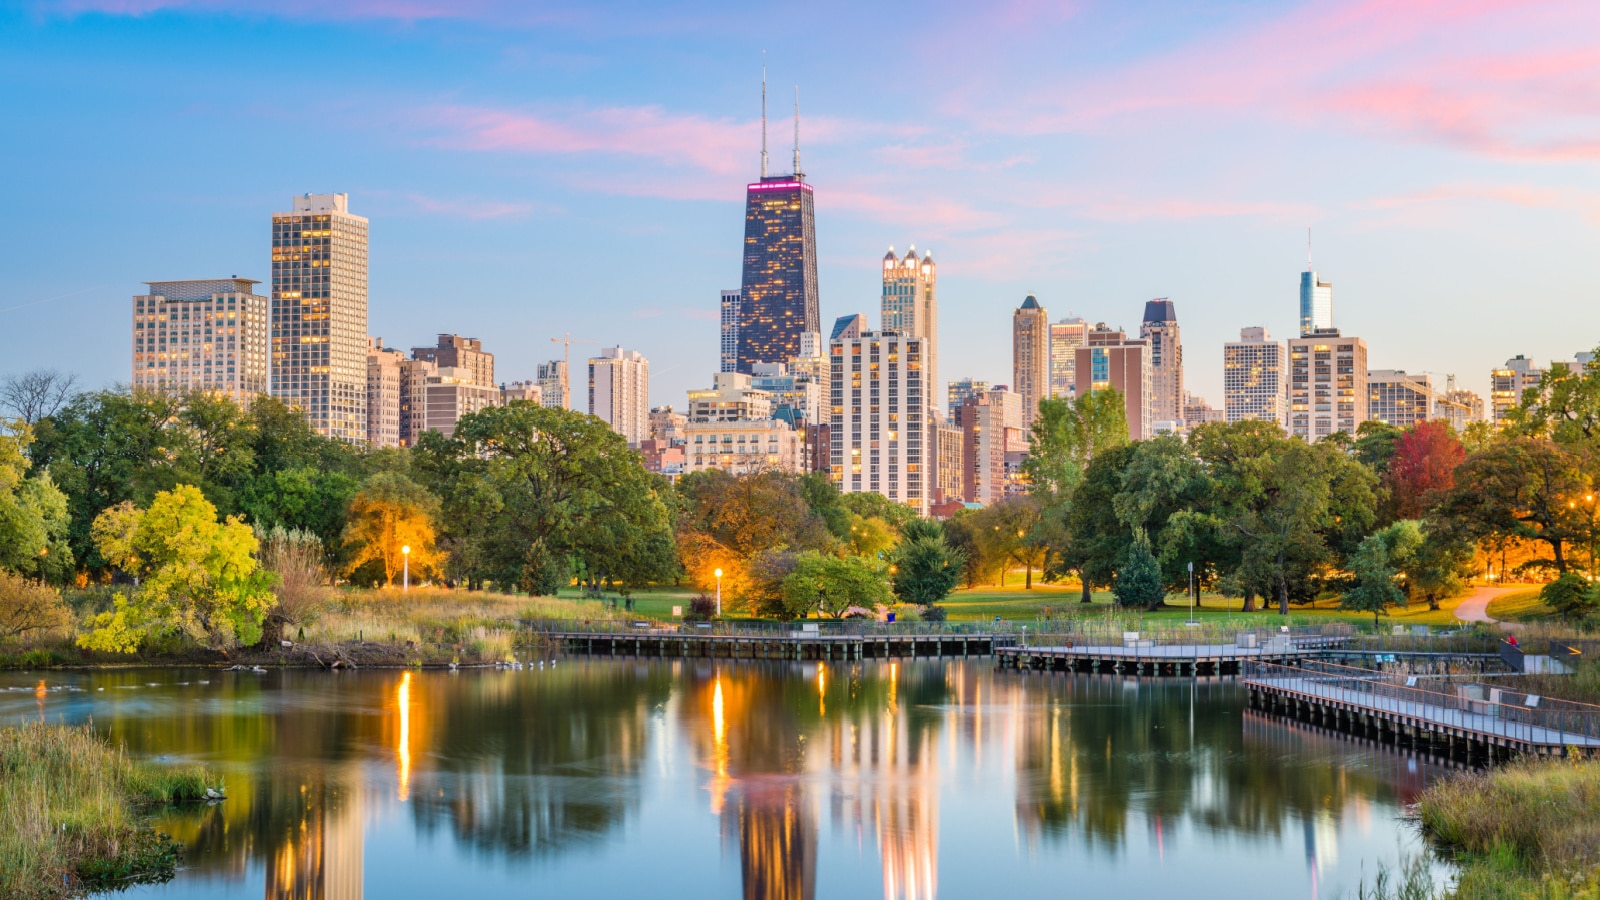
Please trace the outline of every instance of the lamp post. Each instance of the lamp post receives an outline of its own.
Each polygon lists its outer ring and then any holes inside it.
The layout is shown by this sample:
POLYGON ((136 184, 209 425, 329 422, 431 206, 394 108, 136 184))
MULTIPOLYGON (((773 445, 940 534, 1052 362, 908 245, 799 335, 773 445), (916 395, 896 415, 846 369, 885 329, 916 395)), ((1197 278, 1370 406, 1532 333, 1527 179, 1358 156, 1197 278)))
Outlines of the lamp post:
POLYGON ((722 601, 721 582, 723 575, 723 570, 717 567, 714 572, 716 580, 716 603, 717 617, 720 619, 722 615, 722 601))
POLYGON ((1194 624, 1195 591, 1194 582, 1194 565, 1192 561, 1187 564, 1189 579, 1189 598, 1190 602, 1189 619, 1189 624, 1194 624))
POLYGON ((412 549, 407 545, 402 546, 403 566, 403 592, 408 592, 409 588, 409 556, 412 549))

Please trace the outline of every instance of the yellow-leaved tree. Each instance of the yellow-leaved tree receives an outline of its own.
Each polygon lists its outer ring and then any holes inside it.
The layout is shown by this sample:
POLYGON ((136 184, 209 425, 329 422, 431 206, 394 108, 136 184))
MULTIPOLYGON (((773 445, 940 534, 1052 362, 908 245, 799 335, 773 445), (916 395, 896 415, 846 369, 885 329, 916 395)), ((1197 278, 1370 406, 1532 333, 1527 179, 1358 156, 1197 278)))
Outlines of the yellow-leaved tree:
POLYGON ((260 642, 265 615, 273 604, 270 575, 259 569, 254 555, 259 545, 252 529, 234 516, 220 522, 215 508, 194 485, 183 485, 157 494, 148 509, 141 510, 127 502, 105 509, 93 522, 91 532, 97 548, 109 563, 141 580, 132 595, 116 594, 113 611, 96 615, 90 622, 91 630, 79 637, 78 644, 89 649, 131 653, 153 638, 178 632, 209 648, 223 651, 260 642))
POLYGON ((351 501, 344 531, 344 540, 349 552, 347 571, 353 574, 370 564, 377 564, 386 585, 392 585, 400 579, 406 563, 405 548, 409 548, 409 568, 413 581, 436 573, 441 556, 436 547, 435 519, 440 505, 438 499, 418 484, 398 473, 380 472, 368 478, 351 501))

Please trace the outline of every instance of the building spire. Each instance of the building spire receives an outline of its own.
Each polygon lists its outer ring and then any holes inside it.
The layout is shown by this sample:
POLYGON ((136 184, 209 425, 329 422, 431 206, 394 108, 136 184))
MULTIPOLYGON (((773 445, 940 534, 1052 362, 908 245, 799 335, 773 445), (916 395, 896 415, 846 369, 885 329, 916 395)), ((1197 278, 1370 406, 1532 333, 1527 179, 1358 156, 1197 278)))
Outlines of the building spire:
POLYGON ((762 141, 760 175, 764 179, 768 173, 767 126, 767 112, 766 105, 767 93, 765 57, 765 51, 763 51, 762 82, 761 126, 762 134, 762 141))
POLYGON ((794 125, 794 156, 793 169, 796 179, 800 180, 803 174, 801 168, 799 139, 800 131, 799 104, 799 89, 797 84, 795 90, 794 125))
POLYGON ((1307 271, 1313 271, 1312 258, 1312 228, 1308 226, 1307 231, 1307 271))

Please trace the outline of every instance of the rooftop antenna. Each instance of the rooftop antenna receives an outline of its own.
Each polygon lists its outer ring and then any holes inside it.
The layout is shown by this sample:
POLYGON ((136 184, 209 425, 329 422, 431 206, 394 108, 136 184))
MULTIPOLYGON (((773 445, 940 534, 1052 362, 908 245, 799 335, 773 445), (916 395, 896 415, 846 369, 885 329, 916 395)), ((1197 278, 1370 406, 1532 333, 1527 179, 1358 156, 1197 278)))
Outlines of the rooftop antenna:
POLYGON ((762 142, 760 174, 762 179, 767 178, 768 170, 767 127, 767 91, 765 57, 765 51, 763 51, 762 82, 762 110, 761 114, 762 132, 762 142))
POLYGON ((802 173, 800 159, 799 137, 800 131, 799 122, 799 89, 797 84, 795 90, 794 129, 794 172, 796 179, 800 180, 802 173))
POLYGON ((1307 258, 1308 260, 1307 271, 1313 271, 1312 258, 1312 229, 1308 225, 1307 232, 1307 258))

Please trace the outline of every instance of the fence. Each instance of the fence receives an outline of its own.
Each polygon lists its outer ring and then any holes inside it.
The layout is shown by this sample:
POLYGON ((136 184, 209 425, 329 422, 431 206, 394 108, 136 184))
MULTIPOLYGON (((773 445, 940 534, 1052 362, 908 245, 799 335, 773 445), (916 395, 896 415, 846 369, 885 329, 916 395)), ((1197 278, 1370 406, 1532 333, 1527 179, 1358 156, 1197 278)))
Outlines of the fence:
POLYGON ((1415 676, 1401 677, 1309 659, 1294 667, 1250 660, 1243 665, 1244 682, 1320 700, 1353 703, 1380 712, 1427 721, 1467 731, 1489 734, 1545 746, 1579 745, 1589 747, 1600 746, 1600 707, 1568 701, 1556 701, 1491 686, 1415 676))

